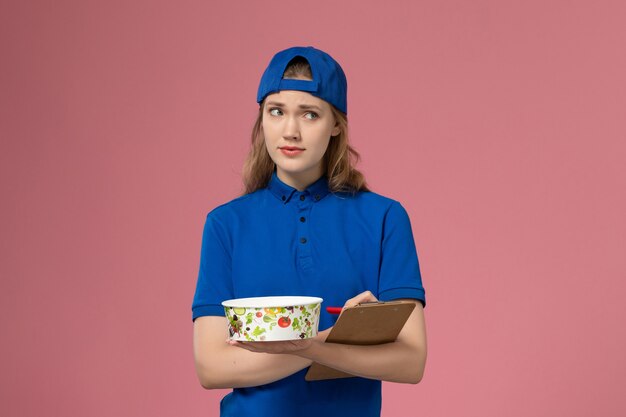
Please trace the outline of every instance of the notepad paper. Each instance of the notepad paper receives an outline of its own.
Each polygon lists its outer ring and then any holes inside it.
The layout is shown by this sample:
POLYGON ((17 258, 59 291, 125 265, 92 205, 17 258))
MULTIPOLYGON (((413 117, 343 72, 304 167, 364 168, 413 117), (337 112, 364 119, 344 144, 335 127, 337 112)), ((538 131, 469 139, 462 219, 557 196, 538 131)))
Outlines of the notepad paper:
MULTIPOLYGON (((325 343, 337 343, 355 345, 374 345, 394 342, 415 307, 415 303, 404 301, 392 301, 363 304, 344 309, 327 338, 325 343)), ((310 381, 353 377, 355 376, 317 363, 312 363, 304 379, 310 381)))

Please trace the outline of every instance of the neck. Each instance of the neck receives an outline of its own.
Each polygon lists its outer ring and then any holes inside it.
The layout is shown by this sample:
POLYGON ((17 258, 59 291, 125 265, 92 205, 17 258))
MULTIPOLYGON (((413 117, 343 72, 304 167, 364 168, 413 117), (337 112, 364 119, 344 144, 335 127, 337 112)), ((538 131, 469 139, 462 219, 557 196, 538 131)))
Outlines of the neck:
POLYGON ((309 172, 296 173, 292 173, 284 171, 277 167, 276 173, 279 179, 284 183, 290 186, 295 188, 299 191, 303 191, 312 184, 322 177, 323 172, 319 169, 309 172))

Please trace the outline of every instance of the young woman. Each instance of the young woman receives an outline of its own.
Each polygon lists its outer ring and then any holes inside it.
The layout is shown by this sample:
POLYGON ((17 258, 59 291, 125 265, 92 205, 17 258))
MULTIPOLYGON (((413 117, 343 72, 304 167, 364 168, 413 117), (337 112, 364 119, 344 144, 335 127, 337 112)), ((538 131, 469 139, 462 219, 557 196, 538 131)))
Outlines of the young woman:
POLYGON ((263 74, 258 92, 259 114, 253 130, 251 150, 244 167, 243 177, 245 188, 243 195, 210 211, 204 227, 199 275, 192 307, 194 326, 194 354, 197 373, 202 386, 208 389, 233 388, 221 401, 220 416, 321 416, 325 413, 346 416, 379 416, 381 408, 381 380, 416 384, 422 379, 426 358, 426 336, 423 312, 425 297, 409 218, 401 203, 368 190, 362 174, 353 167, 360 155, 348 144, 346 77, 339 64, 326 53, 312 47, 292 47, 276 54, 263 74), (386 300, 408 300, 416 303, 416 307, 395 342, 377 346, 351 346, 324 342, 337 318, 322 309, 318 336, 312 339, 278 342, 236 342, 228 340, 227 322, 221 302, 227 299, 279 295, 317 296, 323 298, 323 306, 352 306, 365 301, 386 300), (356 377, 319 381, 305 381, 306 370, 314 361, 351 374, 356 377))

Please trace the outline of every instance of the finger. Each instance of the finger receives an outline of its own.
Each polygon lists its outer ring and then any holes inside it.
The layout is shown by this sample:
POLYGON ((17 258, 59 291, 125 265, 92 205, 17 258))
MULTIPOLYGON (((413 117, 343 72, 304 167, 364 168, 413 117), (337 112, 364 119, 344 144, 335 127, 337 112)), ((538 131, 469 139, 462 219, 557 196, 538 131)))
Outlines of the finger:
POLYGON ((239 345, 244 348, 248 350, 254 352, 258 352, 263 350, 261 349, 259 349, 259 345, 257 343, 253 342, 240 342, 239 345))
POLYGON ((232 346, 247 350, 252 352, 256 352, 256 348, 246 343, 230 340, 228 343, 232 346))
POLYGON ((366 291, 350 299, 345 303, 344 308, 356 306, 358 304, 363 302, 374 301, 378 301, 378 300, 373 294, 371 291, 366 291))

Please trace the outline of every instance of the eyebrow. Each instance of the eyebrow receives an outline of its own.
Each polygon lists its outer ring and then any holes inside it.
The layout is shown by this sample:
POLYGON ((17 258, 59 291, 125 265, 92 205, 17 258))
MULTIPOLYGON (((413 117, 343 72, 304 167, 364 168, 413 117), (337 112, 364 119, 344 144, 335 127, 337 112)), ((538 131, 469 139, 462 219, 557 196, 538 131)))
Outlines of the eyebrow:
MULTIPOLYGON (((322 110, 321 108, 315 105, 301 104, 298 107, 301 109, 315 109, 321 112, 322 110)), ((280 107, 285 107, 284 103, 283 103, 272 101, 266 103, 266 105, 270 105, 280 107)))

